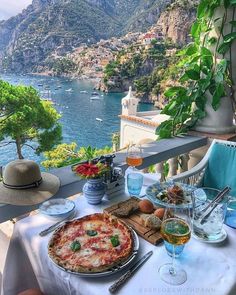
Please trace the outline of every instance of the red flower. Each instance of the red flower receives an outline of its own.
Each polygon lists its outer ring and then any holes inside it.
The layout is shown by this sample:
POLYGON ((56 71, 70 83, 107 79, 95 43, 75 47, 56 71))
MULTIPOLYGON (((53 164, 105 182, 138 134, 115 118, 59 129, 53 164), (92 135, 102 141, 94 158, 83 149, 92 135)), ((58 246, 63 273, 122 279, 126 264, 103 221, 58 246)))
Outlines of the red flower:
POLYGON ((84 178, 95 178, 99 176, 104 171, 104 167, 100 167, 94 164, 93 164, 88 163, 79 165, 75 168, 75 172, 79 175, 84 178))

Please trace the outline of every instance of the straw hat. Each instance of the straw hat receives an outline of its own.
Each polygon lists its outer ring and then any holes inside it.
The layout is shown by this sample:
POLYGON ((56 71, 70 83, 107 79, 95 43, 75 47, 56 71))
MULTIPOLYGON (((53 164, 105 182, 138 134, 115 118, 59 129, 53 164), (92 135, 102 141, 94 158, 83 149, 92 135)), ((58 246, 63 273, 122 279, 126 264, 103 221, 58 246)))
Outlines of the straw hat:
POLYGON ((60 185, 60 181, 58 177, 51 174, 43 172, 41 174, 38 164, 33 161, 24 159, 22 160, 16 160, 11 162, 7 164, 3 172, 3 180, 0 184, 0 203, 3 203, 15 205, 32 205, 40 203, 48 199, 54 195, 58 190, 60 185))

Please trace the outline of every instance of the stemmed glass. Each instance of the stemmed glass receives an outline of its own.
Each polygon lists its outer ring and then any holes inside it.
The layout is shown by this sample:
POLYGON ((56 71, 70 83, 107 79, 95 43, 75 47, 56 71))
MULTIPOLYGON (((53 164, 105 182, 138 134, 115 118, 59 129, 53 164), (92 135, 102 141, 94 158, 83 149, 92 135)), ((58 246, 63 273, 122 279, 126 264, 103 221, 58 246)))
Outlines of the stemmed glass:
POLYGON ((164 241, 165 241, 173 246, 172 257, 172 263, 168 263, 161 266, 159 269, 160 276, 162 280, 169 284, 174 285, 180 285, 184 283, 187 279, 187 273, 180 267, 176 265, 175 260, 175 246, 183 245, 189 241, 191 235, 190 216, 190 209, 188 205, 181 208, 173 204, 168 203, 166 206, 162 224, 160 232, 164 241))
POLYGON ((135 167, 142 165, 143 160, 142 157, 142 153, 141 146, 139 145, 130 145, 128 148, 127 152, 126 161, 127 164, 132 167, 133 170, 135 170, 135 167))

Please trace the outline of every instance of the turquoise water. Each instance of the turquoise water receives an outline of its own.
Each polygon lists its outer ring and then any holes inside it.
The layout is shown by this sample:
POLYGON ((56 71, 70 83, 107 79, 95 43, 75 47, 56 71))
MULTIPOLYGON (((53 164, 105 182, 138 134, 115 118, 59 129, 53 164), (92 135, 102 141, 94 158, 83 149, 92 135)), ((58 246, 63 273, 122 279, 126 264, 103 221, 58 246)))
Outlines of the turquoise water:
MULTIPOLYGON (((63 127, 63 142, 69 143, 74 141, 80 146, 86 146, 90 145, 94 147, 100 148, 107 145, 111 146, 111 137, 112 133, 119 131, 120 125, 120 120, 118 116, 121 112, 121 100, 125 95, 124 93, 108 94, 99 93, 103 99, 90 101, 90 97, 94 87, 94 83, 86 81, 64 78, 28 75, 24 76, 14 75, 0 74, 0 78, 14 84, 19 84, 30 85, 41 91, 46 91, 42 95, 46 97, 50 96, 54 103, 54 106, 61 115, 60 121, 63 127), (96 120, 96 118, 102 119, 102 122, 96 120), (80 93, 80 91, 87 91, 87 93, 80 93), (45 89, 45 87, 49 89, 50 93, 45 89), (71 89, 71 92, 65 91, 71 89), (39 86, 41 84, 44 86, 39 86)), ((8 162, 16 158, 16 152, 14 144, 0 148, 0 165, 4 165, 8 162)), ((30 148, 24 148, 23 153, 24 157, 33 159, 40 163, 44 156, 37 157, 30 148)), ((139 111, 154 110, 153 105, 139 104, 139 111)))

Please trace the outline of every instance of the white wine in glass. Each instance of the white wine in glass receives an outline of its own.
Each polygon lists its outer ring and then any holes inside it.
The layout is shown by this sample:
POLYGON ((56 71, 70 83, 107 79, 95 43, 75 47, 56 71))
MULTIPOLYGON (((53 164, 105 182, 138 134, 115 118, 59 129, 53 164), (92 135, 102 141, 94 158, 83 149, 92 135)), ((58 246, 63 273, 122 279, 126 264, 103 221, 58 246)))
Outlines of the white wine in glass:
POLYGON ((169 284, 174 285, 180 285, 184 283, 187 279, 187 273, 182 268, 175 265, 175 247, 186 244, 189 240, 191 236, 190 217, 190 207, 184 208, 180 208, 177 206, 167 204, 167 208, 166 206, 160 232, 164 241, 168 242, 169 244, 173 245, 172 263, 168 263, 161 266, 159 270, 160 275, 162 280, 169 284))

